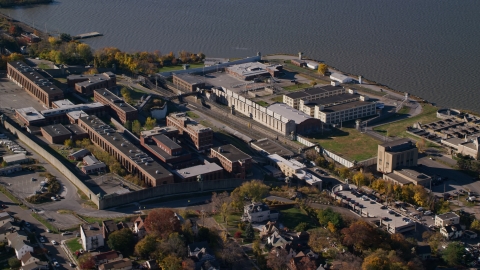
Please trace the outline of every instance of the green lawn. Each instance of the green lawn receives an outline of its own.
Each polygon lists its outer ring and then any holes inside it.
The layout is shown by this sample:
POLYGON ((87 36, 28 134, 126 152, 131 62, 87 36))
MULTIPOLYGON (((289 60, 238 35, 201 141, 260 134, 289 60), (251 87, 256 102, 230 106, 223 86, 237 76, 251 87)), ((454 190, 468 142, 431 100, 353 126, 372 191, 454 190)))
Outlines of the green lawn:
POLYGON ((280 210, 280 216, 279 221, 286 227, 290 229, 294 229, 296 226, 302 222, 309 224, 309 226, 314 226, 314 224, 308 216, 299 209, 294 207, 284 210, 280 210))
POLYGON ((51 68, 48 64, 41 62, 43 63, 39 63, 37 66, 38 68, 43 69, 49 69, 51 68))
POLYGON ((410 110, 410 108, 406 106, 404 106, 396 113, 399 114, 409 114, 410 110))
POLYGON ((68 240, 65 242, 67 246, 73 255, 76 251, 77 251, 83 248, 80 242, 79 243, 79 238, 74 238, 69 240, 68 240))
POLYGON ((266 107, 268 107, 270 104, 262 100, 258 101, 255 102, 261 106, 266 107))
POLYGON ((199 116, 193 112, 191 111, 187 111, 186 114, 187 116, 193 119, 195 119, 199 118, 199 116))
MULTIPOLYGON (((236 214, 231 214, 227 216, 227 223, 224 223, 222 217, 218 214, 213 216, 216 222, 222 225, 227 229, 228 233, 232 236, 234 235, 236 231, 243 231, 238 228, 238 225, 241 221, 241 214, 239 213, 234 213, 236 214)), ((199 224, 201 224, 201 220, 202 219, 198 220, 199 224)))
POLYGON ((419 122, 425 124, 439 120, 436 116, 436 113, 438 109, 437 107, 427 104, 426 105, 422 105, 423 109, 422 113, 416 116, 402 120, 396 122, 375 127, 374 131, 378 132, 384 135, 388 132, 388 136, 405 137, 410 137, 406 132, 407 127, 411 127, 414 123, 419 122))
POLYGON ((276 102, 282 102, 283 104, 283 96, 278 96, 270 99, 273 101, 276 102))
MULTIPOLYGON (((183 68, 183 66, 181 65, 176 65, 174 66, 169 66, 163 67, 159 69, 159 72, 169 72, 178 70, 182 70, 183 68)), ((204 63, 196 63, 192 64, 188 64, 190 65, 189 69, 199 68, 203 68, 204 67, 204 63)))
POLYGON ((322 147, 346 158, 351 161, 361 161, 376 156, 378 145, 381 142, 365 134, 360 132, 354 128, 345 126, 341 129, 334 129, 330 132, 324 132, 324 134, 318 133, 313 136, 309 134, 310 141, 319 143, 322 147))
POLYGON ((306 88, 311 87, 311 85, 307 83, 298 83, 300 84, 295 84, 290 86, 284 87, 282 88, 285 90, 289 91, 293 91, 302 89, 306 88))

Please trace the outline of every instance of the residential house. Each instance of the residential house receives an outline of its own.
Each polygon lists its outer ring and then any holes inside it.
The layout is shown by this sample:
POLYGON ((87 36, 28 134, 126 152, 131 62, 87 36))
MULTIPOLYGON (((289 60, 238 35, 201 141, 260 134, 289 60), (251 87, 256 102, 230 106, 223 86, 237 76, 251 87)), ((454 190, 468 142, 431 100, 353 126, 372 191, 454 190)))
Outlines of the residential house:
POLYGON ((23 256, 29 252, 33 252, 33 245, 29 242, 26 234, 22 231, 18 231, 7 236, 8 244, 9 246, 15 250, 16 257, 20 260, 23 256))
POLYGON ((448 225, 441 228, 440 231, 441 235, 448 239, 455 239, 459 238, 463 235, 465 228, 458 224, 451 224, 453 225, 448 225))
POLYGON ((242 217, 242 221, 247 221, 251 223, 257 223, 265 221, 272 220, 274 221, 278 219, 279 214, 278 211, 272 210, 270 210, 268 206, 266 204, 262 203, 253 203, 244 207, 244 213, 242 217))
POLYGON ((135 234, 137 235, 138 239, 142 239, 146 234, 146 230, 144 226, 144 220, 140 215, 134 222, 132 229, 135 234))
POLYGON ((131 270, 132 268, 132 262, 130 259, 126 258, 124 259, 123 259, 103 264, 98 267, 99 270, 131 270))
MULTIPOLYGON (((317 269, 316 258, 314 257, 309 256, 303 252, 299 252, 296 256, 290 259, 289 269, 292 270, 315 270, 317 269)), ((318 254, 317 257, 318 259, 318 254)))
POLYGON ((197 257, 197 254, 203 249, 208 249, 209 247, 207 242, 205 241, 201 241, 203 242, 196 242, 188 245, 187 248, 188 253, 188 257, 197 257))
POLYGON ((431 256, 431 247, 428 245, 420 245, 422 246, 417 246, 415 249, 415 251, 417 255, 421 260, 425 260, 430 258, 431 256))
POLYGON ((112 251, 105 252, 92 256, 94 261, 97 266, 100 265, 104 264, 109 262, 116 261, 123 259, 123 255, 121 253, 112 250, 112 251))
POLYGON ((104 246, 104 244, 103 231, 99 228, 97 224, 83 224, 81 225, 80 226, 80 233, 82 241, 82 246, 84 250, 94 250, 100 247, 104 246))
POLYGON ((32 252, 29 252, 22 256, 21 261, 22 266, 26 266, 25 265, 40 261, 40 259, 34 256, 32 252))
POLYGON ((280 230, 277 226, 276 222, 268 221, 262 228, 260 234, 261 239, 263 236, 268 236, 276 232, 279 232, 280 230))
POLYGON ((7 223, 9 222, 13 222, 14 220, 10 215, 8 212, 0 212, 0 226, 2 226, 7 223))
POLYGON ((34 270, 49 269, 49 265, 48 262, 40 261, 36 261, 36 262, 25 265, 20 267, 20 270, 34 270))
POLYGON ((293 239, 292 238, 287 236, 283 236, 277 232, 276 232, 267 238, 267 243, 274 247, 283 247, 288 244, 291 244, 293 239))
POLYGON ((438 227, 444 227, 450 225, 459 224, 460 220, 460 216, 453 212, 443 214, 435 216, 435 226, 438 227))
POLYGON ((20 228, 18 224, 12 222, 8 222, 0 226, 0 241, 5 242, 7 242, 8 241, 7 236, 10 234, 20 230, 20 228))
POLYGON ((118 230, 120 230, 119 229, 116 223, 112 220, 104 220, 106 221, 102 221, 102 231, 104 240, 107 241, 110 234, 118 230))
POLYGON ((188 257, 195 261, 195 270, 201 270, 206 269, 213 270, 220 269, 219 264, 209 247, 207 241, 198 242, 188 245, 188 257))

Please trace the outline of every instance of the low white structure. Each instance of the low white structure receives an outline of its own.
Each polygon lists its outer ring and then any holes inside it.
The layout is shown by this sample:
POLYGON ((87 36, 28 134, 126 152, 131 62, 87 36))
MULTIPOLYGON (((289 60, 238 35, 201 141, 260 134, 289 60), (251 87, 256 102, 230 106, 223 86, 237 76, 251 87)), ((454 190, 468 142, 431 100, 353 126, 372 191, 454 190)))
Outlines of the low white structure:
POLYGON ((307 61, 307 67, 314 70, 318 69, 319 64, 317 62, 313 62, 309 61, 308 63, 307 61))
POLYGON ((301 163, 294 159, 287 160, 279 155, 277 154, 273 154, 268 156, 273 166, 274 165, 280 169, 285 176, 291 177, 295 176, 300 179, 303 179, 305 172, 303 171, 306 167, 305 165, 301 163))
POLYGON ((443 227, 451 225, 459 224, 460 220, 460 216, 453 212, 443 214, 435 216, 435 226, 438 227, 443 227))
POLYGON ((276 211, 270 210, 268 206, 266 204, 262 203, 253 203, 244 207, 244 213, 242 217, 242 221, 247 221, 251 223, 257 223, 267 221, 274 221, 278 219, 279 213, 276 211))
POLYGON ((82 245, 83 249, 87 251, 90 250, 94 250, 100 247, 103 247, 105 243, 104 242, 103 233, 100 229, 97 224, 84 224, 80 225, 80 233, 82 241, 82 245))
POLYGON ((304 180, 305 180, 308 185, 315 187, 321 191, 322 189, 322 183, 323 183, 321 179, 312 174, 308 173, 306 173, 303 179, 304 180))
POLYGON ((462 237, 464 230, 461 225, 457 224, 453 224, 451 225, 445 226, 440 229, 440 233, 447 239, 456 239, 462 237))
POLYGON ((292 243, 292 241, 291 237, 285 237, 276 231, 273 234, 267 238, 267 243, 271 245, 273 247, 283 247, 288 244, 292 243))
POLYGON ((352 81, 353 79, 345 75, 338 73, 333 73, 330 75, 330 79, 334 81, 336 81, 340 83, 348 83, 352 81))
POLYGON ((17 172, 22 170, 22 169, 21 165, 17 164, 14 165, 10 166, 9 166, 2 168, 0 168, 0 175, 6 175, 17 172))
POLYGON ((11 165, 16 164, 20 164, 28 162, 29 160, 26 156, 25 154, 21 153, 12 155, 4 156, 3 159, 7 164, 11 165))

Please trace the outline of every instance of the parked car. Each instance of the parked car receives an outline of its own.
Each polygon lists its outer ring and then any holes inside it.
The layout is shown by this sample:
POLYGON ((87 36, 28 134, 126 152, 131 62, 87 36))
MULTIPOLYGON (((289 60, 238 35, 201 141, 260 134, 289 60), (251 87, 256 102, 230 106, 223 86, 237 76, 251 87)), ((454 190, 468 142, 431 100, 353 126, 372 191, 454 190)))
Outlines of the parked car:
POLYGON ((62 233, 62 237, 64 235, 68 235, 72 234, 72 232, 66 231, 62 233))
POLYGON ((58 268, 60 267, 60 264, 56 261, 55 260, 54 265, 57 269, 58 268))
POLYGON ((46 241, 44 237, 40 237, 40 239, 39 239, 41 243, 45 243, 46 241))
POLYGON ((57 242, 55 240, 51 240, 51 242, 53 245, 57 245, 57 242))
POLYGON ((423 207, 419 207, 415 210, 419 211, 423 211, 425 209, 423 207))
POLYGON ((430 211, 426 211, 425 210, 424 215, 428 215, 427 216, 432 214, 432 212, 430 211))

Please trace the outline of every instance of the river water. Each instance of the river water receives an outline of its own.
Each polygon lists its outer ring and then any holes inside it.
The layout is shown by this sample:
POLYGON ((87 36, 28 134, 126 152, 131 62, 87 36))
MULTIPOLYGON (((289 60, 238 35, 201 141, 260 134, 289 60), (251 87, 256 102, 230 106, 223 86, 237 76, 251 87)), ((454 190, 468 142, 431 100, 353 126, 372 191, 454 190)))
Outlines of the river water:
POLYGON ((211 57, 242 57, 255 55, 257 51, 263 54, 304 52, 305 56, 323 61, 343 71, 362 75, 366 78, 385 84, 395 89, 415 94, 439 105, 480 111, 479 77, 480 67, 480 1, 476 0, 406 0, 400 1, 378 0, 297 0, 293 1, 279 0, 59 0, 51 4, 0 10, 3 13, 41 29, 54 33, 66 32, 72 35, 95 31, 105 36, 84 40, 94 48, 113 46, 127 51, 158 50, 163 53, 183 51, 202 52, 211 57))

